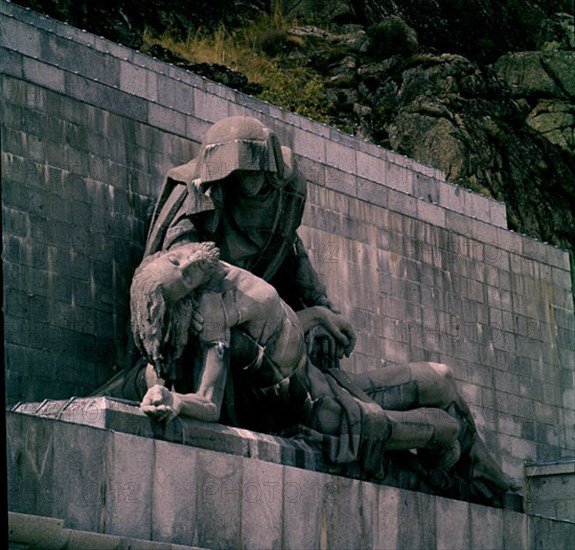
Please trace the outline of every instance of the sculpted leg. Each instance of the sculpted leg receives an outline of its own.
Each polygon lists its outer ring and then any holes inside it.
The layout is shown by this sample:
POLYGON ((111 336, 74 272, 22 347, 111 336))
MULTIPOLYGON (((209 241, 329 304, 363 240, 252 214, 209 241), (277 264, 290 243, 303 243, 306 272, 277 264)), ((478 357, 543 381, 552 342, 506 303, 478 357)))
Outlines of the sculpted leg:
POLYGON ((441 409, 431 408, 420 408, 409 411, 385 411, 392 425, 391 435, 386 444, 386 450, 401 450, 418 449, 418 453, 424 458, 426 464, 445 469, 450 469, 456 464, 462 454, 458 440, 459 426, 457 420, 441 409))
POLYGON ((388 367, 357 375, 354 379, 358 385, 387 411, 394 424, 394 431, 388 445, 389 449, 419 448, 418 453, 428 464, 446 469, 454 466, 460 457, 464 459, 456 467, 467 470, 461 474, 470 479, 485 480, 499 490, 513 488, 513 481, 504 474, 485 446, 477 431, 471 411, 459 393, 448 367, 442 364, 430 362, 421 362, 400 366, 388 367))

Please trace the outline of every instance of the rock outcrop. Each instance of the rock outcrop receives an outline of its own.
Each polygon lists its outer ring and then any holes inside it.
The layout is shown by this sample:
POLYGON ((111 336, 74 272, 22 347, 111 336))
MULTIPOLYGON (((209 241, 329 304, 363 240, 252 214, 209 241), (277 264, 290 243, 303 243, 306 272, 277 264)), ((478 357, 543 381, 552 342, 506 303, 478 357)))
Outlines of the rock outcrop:
POLYGON ((525 118, 527 125, 561 148, 568 153, 575 153, 575 37, 573 16, 565 13, 558 13, 543 22, 539 35, 539 51, 515 52, 506 54, 499 58, 493 66, 498 76, 508 84, 512 95, 528 112, 525 118))

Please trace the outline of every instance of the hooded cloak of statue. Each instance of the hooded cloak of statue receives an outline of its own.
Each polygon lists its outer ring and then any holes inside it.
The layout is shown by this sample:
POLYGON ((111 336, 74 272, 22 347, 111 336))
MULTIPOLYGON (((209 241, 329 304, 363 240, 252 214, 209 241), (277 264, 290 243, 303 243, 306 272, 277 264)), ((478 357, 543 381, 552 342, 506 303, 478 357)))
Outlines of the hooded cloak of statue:
POLYGON ((275 134, 256 119, 245 117, 230 117, 215 124, 209 129, 197 157, 188 163, 170 170, 162 187, 151 223, 146 245, 145 256, 184 242, 215 241, 219 247, 222 260, 245 269, 262 278, 274 286, 282 298, 295 310, 314 305, 326 297, 326 291, 312 266, 304 246, 296 231, 301 222, 306 196, 306 180, 298 170, 290 148, 281 146, 275 134), (239 193, 238 170, 264 172, 266 181, 264 188, 254 196, 239 193))

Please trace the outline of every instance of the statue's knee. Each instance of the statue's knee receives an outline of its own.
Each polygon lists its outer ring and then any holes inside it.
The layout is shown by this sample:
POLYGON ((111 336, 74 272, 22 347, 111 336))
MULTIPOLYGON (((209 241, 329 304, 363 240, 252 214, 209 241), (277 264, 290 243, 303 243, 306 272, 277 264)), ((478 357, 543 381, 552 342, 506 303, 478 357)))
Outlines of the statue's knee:
POLYGON ((444 364, 432 362, 425 362, 421 363, 417 363, 412 371, 413 378, 417 384, 419 395, 419 405, 443 408, 447 407, 456 397, 456 390, 452 380, 452 376, 449 367, 444 364))
POLYGON ((321 433, 329 435, 336 435, 339 433, 341 424, 342 410, 341 406, 332 398, 328 396, 324 396, 317 404, 314 413, 313 423, 312 427, 321 433))
POLYGON ((450 367, 442 363, 429 362, 428 364, 433 371, 442 378, 450 379, 452 375, 450 367))

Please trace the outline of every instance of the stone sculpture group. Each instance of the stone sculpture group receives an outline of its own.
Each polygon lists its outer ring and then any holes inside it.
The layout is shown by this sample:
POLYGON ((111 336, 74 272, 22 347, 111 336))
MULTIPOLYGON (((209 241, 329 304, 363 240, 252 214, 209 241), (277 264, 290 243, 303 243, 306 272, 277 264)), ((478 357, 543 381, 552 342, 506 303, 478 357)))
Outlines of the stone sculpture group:
POLYGON ((281 145, 273 132, 253 117, 228 117, 210 127, 196 159, 169 171, 159 195, 147 239, 144 257, 134 276, 131 289, 131 319, 134 338, 143 358, 131 374, 141 409, 157 421, 169 421, 179 415, 214 422, 219 421, 267 433, 297 435, 322 448, 332 463, 359 463, 366 477, 384 479, 390 454, 405 450, 429 479, 463 478, 485 501, 494 502, 514 487, 511 480, 502 472, 480 438, 470 411, 458 392, 447 365, 425 362, 382 368, 354 375, 339 368, 339 359, 352 353, 355 342, 354 329, 328 298, 297 233, 306 199, 306 180, 298 169, 292 150, 281 145))

